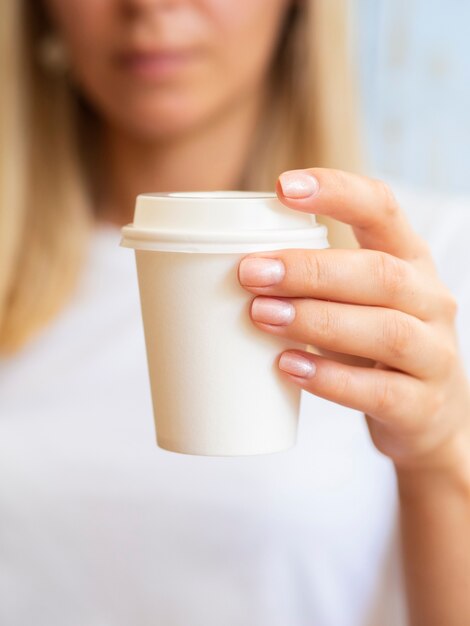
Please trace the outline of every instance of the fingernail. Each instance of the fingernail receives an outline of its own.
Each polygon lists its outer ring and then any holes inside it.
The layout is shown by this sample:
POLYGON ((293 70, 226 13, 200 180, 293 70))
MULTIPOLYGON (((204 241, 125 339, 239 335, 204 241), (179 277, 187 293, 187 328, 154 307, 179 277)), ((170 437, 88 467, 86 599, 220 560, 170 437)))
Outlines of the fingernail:
POLYGON ((293 305, 284 301, 271 298, 259 297, 254 299, 251 309, 251 313, 253 320, 267 324, 280 325, 287 325, 291 323, 295 316, 295 309, 293 305))
POLYGON ((283 194, 287 198, 297 199, 306 198, 315 195, 320 187, 317 179, 303 170, 293 170, 282 173, 279 178, 283 194))
POLYGON ((259 287, 272 285, 281 282, 285 275, 285 267, 282 261, 274 259, 264 258, 244 258, 241 262, 239 268, 239 274, 240 282, 246 286, 259 287))
POLYGON ((281 355, 279 362, 279 368, 287 373, 304 378, 309 378, 313 377, 316 371, 316 367, 314 363, 306 358, 295 353, 286 352, 281 355))

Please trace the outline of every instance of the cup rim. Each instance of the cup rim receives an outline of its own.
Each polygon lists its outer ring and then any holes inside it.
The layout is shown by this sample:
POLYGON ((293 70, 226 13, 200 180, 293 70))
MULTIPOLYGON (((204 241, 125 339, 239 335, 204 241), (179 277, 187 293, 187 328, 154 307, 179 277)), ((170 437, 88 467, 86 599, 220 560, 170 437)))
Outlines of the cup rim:
POLYGON ((219 201, 224 200, 230 201, 240 199, 277 199, 277 194, 269 191, 247 191, 225 190, 211 191, 157 192, 141 193, 137 197, 148 198, 153 198, 179 202, 187 200, 206 200, 210 201, 215 200, 219 201))

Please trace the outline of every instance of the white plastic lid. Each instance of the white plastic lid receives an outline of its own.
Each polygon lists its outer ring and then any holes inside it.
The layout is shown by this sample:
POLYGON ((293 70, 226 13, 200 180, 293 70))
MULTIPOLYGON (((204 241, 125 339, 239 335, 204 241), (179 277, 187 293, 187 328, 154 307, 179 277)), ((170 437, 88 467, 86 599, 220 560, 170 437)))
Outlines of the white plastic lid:
POLYGON ((142 194, 137 197, 133 223, 122 228, 121 246, 141 250, 211 253, 248 252, 287 248, 328 248, 327 227, 317 224, 314 215, 289 209, 282 204, 274 193, 261 192, 220 191, 216 192, 189 192, 142 194))

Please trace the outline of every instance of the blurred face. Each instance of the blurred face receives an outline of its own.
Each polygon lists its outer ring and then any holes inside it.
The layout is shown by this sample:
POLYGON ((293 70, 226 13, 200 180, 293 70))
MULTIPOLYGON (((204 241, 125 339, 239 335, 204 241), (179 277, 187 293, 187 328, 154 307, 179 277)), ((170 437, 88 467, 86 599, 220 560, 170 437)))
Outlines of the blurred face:
POLYGON ((263 85, 280 33, 291 0, 45 0, 48 11, 55 22, 66 47, 74 79, 91 104, 108 122, 136 135, 152 139, 190 130, 256 93, 263 85))

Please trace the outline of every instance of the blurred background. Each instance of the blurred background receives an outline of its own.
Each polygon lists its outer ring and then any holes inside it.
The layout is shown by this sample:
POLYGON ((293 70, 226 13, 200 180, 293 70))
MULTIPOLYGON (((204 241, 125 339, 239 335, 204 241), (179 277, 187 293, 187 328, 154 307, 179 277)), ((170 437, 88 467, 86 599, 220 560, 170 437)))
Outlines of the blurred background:
POLYGON ((362 93, 363 128, 365 132, 369 159, 373 172, 405 181, 418 187, 461 194, 470 193, 470 0, 353 0, 357 52, 359 56, 362 93))

